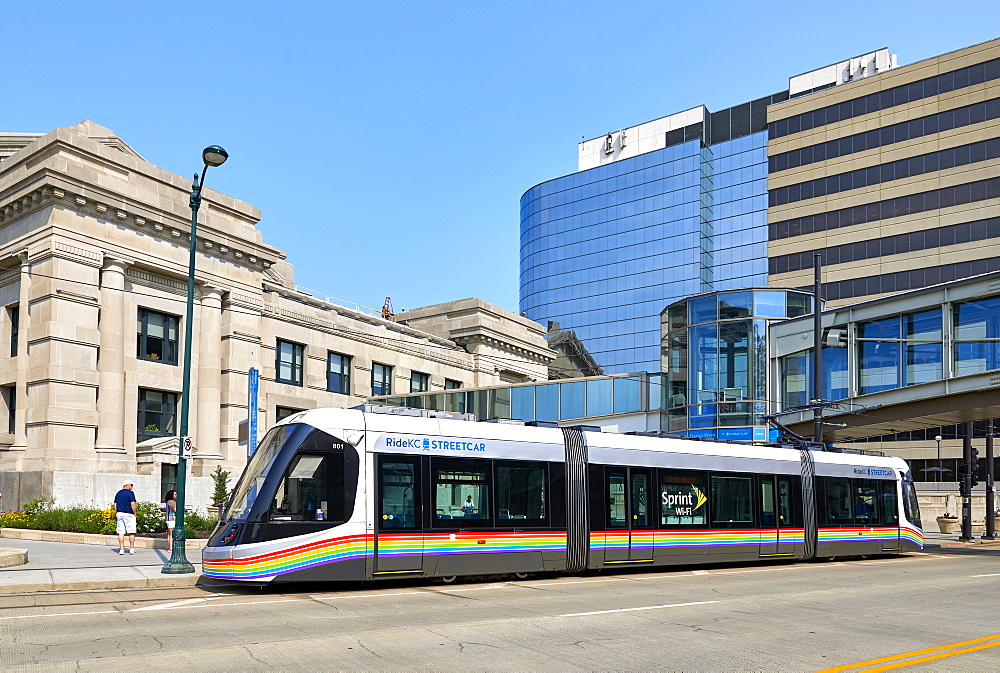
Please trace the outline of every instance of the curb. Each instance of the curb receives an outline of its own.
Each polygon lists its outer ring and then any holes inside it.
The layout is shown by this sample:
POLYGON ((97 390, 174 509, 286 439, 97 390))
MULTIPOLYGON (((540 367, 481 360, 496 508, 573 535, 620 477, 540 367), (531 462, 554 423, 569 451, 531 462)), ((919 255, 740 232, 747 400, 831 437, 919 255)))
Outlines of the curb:
MULTIPOLYGON (((97 545, 114 547, 118 545, 117 536, 69 532, 11 528, 0 528, 0 538, 97 545)), ((169 549, 168 541, 164 538, 151 538, 136 536, 135 541, 135 547, 145 549, 169 549)), ((191 550, 201 550, 207 543, 208 539, 187 539, 184 549, 191 550)))
POLYGON ((7 547, 0 547, 0 568, 6 568, 26 564, 28 561, 28 554, 27 550, 7 547))
POLYGON ((966 542, 958 540, 950 541, 942 541, 938 544, 943 548, 955 549, 960 548, 991 547, 1000 546, 1000 539, 990 540, 974 539, 966 542))
POLYGON ((151 578, 94 580, 62 582, 39 582, 14 585, 0 586, 0 596, 27 593, 81 591, 114 590, 142 589, 147 588, 189 588, 204 584, 200 571, 189 575, 166 576, 151 578))

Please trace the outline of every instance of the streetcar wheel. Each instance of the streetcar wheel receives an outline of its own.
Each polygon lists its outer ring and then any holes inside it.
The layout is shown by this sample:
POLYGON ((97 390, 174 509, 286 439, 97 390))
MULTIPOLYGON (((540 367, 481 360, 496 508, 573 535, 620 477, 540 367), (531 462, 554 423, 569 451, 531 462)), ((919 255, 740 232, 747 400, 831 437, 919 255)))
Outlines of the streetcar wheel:
POLYGON ((523 572, 517 572, 519 573, 514 573, 514 574, 517 579, 522 579, 520 580, 526 579, 529 577, 529 573, 523 572))
POLYGON ((457 578, 457 576, 445 576, 440 578, 440 581, 444 583, 449 584, 455 582, 457 578))

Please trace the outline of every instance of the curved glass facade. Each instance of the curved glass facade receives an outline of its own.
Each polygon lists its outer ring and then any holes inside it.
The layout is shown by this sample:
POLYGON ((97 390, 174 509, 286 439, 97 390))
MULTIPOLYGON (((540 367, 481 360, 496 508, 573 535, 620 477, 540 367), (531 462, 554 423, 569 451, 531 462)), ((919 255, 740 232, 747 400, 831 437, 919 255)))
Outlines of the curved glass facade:
POLYGON ((663 431, 685 433, 689 436, 746 441, 766 441, 767 433, 763 416, 768 412, 767 395, 767 321, 796 317, 812 312, 812 294, 772 289, 753 289, 700 295, 668 306, 661 314, 663 342, 661 369, 667 377, 664 424, 663 431))
POLYGON ((521 249, 520 306, 528 318, 544 323, 558 321, 561 330, 572 330, 604 374, 656 370, 660 361, 660 311, 670 303, 701 292, 766 284, 767 265, 766 186, 766 131, 709 146, 693 140, 545 182, 528 190, 521 198, 521 249))

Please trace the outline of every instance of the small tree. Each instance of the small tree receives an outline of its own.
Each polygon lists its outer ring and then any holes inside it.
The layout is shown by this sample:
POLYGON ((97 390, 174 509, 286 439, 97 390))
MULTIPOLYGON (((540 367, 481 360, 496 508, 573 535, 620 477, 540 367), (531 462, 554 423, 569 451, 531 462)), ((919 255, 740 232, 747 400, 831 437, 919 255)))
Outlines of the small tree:
POLYGON ((229 495, 228 485, 231 473, 222 469, 221 465, 217 465, 216 469, 210 473, 214 483, 212 498, 214 506, 222 508, 229 495))

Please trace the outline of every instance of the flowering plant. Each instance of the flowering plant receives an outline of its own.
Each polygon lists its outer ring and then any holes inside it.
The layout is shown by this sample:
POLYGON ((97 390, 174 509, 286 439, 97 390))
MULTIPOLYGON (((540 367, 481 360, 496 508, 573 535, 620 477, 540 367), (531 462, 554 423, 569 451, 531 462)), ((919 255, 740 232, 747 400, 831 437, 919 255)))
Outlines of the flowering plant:
POLYGON ((938 518, 949 519, 957 519, 958 517, 948 512, 945 512, 944 514, 938 517, 938 518))

